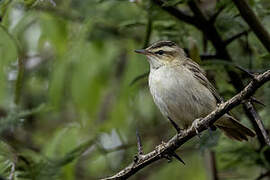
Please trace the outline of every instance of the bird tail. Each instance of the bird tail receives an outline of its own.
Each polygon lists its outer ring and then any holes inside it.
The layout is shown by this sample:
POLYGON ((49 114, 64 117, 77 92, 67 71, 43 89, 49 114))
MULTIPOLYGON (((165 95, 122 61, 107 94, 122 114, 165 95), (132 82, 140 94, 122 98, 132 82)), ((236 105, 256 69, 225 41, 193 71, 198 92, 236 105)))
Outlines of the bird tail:
POLYGON ((242 141, 244 140, 248 141, 248 137, 254 137, 255 135, 254 131, 246 127, 239 122, 233 117, 227 114, 226 114, 216 122, 213 124, 216 126, 224 132, 226 136, 234 140, 242 141))

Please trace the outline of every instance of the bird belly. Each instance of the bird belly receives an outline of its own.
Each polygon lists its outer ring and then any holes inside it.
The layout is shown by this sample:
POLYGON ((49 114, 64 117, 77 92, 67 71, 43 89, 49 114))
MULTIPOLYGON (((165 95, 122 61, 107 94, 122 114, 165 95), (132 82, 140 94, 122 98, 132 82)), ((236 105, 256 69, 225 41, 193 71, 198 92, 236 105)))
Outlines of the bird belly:
POLYGON ((211 92, 204 86, 197 81, 188 71, 179 73, 179 68, 176 73, 173 69, 160 68, 155 71, 150 73, 149 79, 149 83, 150 91, 153 97, 155 103, 158 107, 163 115, 163 116, 168 117, 177 122, 182 128, 188 128, 196 118, 204 117, 212 111, 213 111, 216 106, 216 102, 211 92))

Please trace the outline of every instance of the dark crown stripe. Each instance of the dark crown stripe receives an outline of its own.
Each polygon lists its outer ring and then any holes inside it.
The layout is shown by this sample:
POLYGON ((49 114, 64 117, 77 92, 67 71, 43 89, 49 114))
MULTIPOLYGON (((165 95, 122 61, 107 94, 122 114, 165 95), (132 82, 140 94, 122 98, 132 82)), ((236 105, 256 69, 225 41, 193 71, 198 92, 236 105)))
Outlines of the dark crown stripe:
POLYGON ((161 41, 156 43, 155 43, 149 47, 151 48, 149 49, 155 49, 166 46, 173 47, 171 46, 176 46, 176 44, 174 42, 170 41, 161 41))

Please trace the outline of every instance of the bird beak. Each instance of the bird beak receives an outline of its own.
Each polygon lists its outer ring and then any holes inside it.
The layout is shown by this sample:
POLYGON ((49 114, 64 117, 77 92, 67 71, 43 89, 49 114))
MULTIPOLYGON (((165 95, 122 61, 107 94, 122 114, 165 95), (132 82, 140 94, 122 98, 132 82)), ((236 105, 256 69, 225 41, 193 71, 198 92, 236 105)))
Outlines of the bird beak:
POLYGON ((135 50, 134 52, 141 54, 147 55, 149 52, 147 50, 143 49, 138 49, 140 50, 135 50))

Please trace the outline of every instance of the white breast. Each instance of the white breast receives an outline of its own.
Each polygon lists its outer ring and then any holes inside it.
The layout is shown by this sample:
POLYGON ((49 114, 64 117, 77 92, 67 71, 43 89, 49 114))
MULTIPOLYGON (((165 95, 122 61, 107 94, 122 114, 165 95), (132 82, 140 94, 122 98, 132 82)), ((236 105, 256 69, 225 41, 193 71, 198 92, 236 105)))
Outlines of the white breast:
POLYGON ((181 126, 186 128, 196 119, 205 116, 211 112, 216 106, 216 101, 214 97, 210 91, 198 81, 194 78, 190 71, 180 66, 163 66, 155 70, 150 71, 149 79, 149 83, 150 91, 153 97, 155 103, 166 118, 169 117, 175 121, 181 126))

